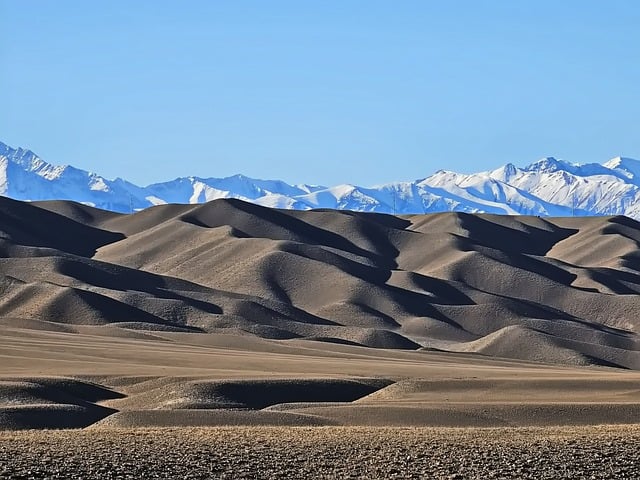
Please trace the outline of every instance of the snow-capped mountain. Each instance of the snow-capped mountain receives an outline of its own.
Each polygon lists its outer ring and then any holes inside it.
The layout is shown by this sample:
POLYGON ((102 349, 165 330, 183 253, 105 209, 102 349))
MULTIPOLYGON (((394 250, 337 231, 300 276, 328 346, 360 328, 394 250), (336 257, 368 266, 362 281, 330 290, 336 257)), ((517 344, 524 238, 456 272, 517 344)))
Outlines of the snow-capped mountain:
POLYGON ((59 199, 72 200, 112 211, 129 212, 164 203, 200 203, 220 198, 237 198, 265 206, 289 209, 325 208, 400 214, 453 211, 551 216, 623 214, 640 220, 640 161, 627 158, 617 157, 603 164, 574 164, 548 157, 522 168, 509 164, 493 170, 471 174, 462 174, 441 170, 426 178, 410 182, 397 182, 367 188, 346 184, 329 187, 317 185, 291 185, 278 180, 259 180, 239 175, 223 178, 182 177, 171 181, 141 187, 120 178, 113 180, 69 166, 58 166, 47 163, 31 151, 20 148, 14 149, 0 142, 0 194, 19 200, 40 200, 59 199))

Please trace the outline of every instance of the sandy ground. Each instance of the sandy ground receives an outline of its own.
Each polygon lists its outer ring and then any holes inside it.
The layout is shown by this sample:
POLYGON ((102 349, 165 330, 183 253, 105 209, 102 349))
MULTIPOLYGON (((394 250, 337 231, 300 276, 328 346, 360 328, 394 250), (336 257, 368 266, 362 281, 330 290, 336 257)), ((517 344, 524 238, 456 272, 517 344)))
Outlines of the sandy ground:
POLYGON ((306 428, 217 428, 142 430, 108 430, 17 432, 0 432, 0 478, 172 478, 207 479, 364 478, 368 479, 407 478, 483 479, 494 478, 547 479, 599 479, 603 478, 634 479, 640 475, 640 461, 637 455, 640 428, 627 426, 610 427, 495 429, 372 428, 338 427, 306 428))
POLYGON ((550 479, 563 478, 640 478, 637 444, 640 439, 640 372, 600 367, 574 367, 501 359, 472 354, 377 349, 302 340, 275 341, 235 335, 123 332, 107 327, 86 327, 81 334, 6 327, 0 339, 0 435, 0 478, 224 478, 228 479, 317 478, 454 478, 461 479, 512 478, 550 479), (368 393, 367 387, 375 391, 353 401, 327 402, 326 391, 333 395, 368 393), (325 397, 290 403, 291 390, 318 396, 317 380, 325 397), (264 394, 264 387, 272 388, 272 398, 264 394), (37 427, 41 430, 5 430, 37 427), (51 430, 72 426, 82 429, 51 430))
POLYGON ((165 205, 130 215, 115 215, 66 201, 34 205, 0 198, 0 476, 11 478, 285 478, 308 477, 331 478, 639 478, 636 450, 640 421, 640 261, 640 223, 621 217, 551 219, 451 213, 401 217, 330 211, 299 212, 271 210, 232 199, 202 205, 165 205))
POLYGON ((471 354, 375 349, 302 340, 274 341, 243 336, 203 334, 155 333, 151 338, 118 337, 97 327, 80 334, 8 329, 0 339, 0 425, 9 429, 88 427, 94 428, 250 425, 331 426, 430 426, 463 427, 625 424, 640 423, 640 372, 602 367, 571 367, 493 358, 471 354))

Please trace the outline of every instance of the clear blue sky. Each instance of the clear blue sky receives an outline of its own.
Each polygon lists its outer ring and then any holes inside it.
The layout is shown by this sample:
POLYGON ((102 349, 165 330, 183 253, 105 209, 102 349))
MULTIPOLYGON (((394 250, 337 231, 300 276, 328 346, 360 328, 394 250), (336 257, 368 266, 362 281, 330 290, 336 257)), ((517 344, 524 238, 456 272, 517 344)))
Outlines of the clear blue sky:
POLYGON ((30 148, 52 163, 67 163, 111 177, 123 176, 141 184, 189 175, 222 176, 240 173, 255 177, 327 184, 347 182, 369 185, 394 180, 415 180, 442 168, 468 172, 496 167, 509 161, 522 165, 548 155, 576 162, 601 162, 620 154, 640 158, 640 0, 367 1, 241 1, 0 0, 0 142, 30 148))

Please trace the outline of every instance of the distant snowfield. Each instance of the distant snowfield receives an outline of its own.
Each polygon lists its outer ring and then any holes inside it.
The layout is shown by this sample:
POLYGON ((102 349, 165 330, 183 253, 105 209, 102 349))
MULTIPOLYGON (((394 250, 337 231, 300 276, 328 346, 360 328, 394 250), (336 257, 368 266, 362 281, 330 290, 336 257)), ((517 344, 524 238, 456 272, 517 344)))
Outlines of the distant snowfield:
POLYGON ((129 212, 167 203, 201 203, 220 198, 235 198, 274 208, 305 210, 323 208, 385 213, 407 214, 457 211, 473 213, 522 214, 544 216, 625 215, 640 220, 640 161, 617 156, 603 164, 575 164, 548 157, 522 168, 509 163, 494 170, 470 174, 440 170, 426 178, 414 181, 390 183, 367 188, 355 185, 345 184, 328 187, 317 185, 290 185, 280 180, 259 180, 240 175, 222 178, 183 177, 142 187, 120 178, 109 180, 99 175, 69 166, 58 166, 47 163, 31 151, 12 147, 0 142, 0 194, 19 200, 70 200, 112 211, 129 212))

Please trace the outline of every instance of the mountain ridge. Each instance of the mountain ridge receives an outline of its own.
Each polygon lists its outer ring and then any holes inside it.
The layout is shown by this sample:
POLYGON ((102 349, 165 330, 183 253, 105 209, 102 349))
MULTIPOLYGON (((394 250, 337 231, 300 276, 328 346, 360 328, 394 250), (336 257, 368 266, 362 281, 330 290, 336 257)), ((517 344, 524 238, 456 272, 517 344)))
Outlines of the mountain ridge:
POLYGON ((329 186, 306 184, 292 185, 280 180, 259 180, 240 174, 222 178, 191 176, 140 186, 119 177, 113 180, 72 166, 50 164, 29 149, 10 147, 0 141, 0 194, 14 199, 31 201, 50 200, 70 200, 110 211, 128 213, 156 205, 171 203, 196 204, 223 198, 235 198, 268 207, 299 210, 324 208, 383 213, 412 214, 451 211, 473 213, 549 216, 623 215, 640 220, 640 161, 625 157, 615 157, 603 164, 575 164, 548 156, 523 167, 508 163, 496 169, 468 174, 439 169, 429 176, 413 181, 392 182, 370 187, 347 184, 329 186))

